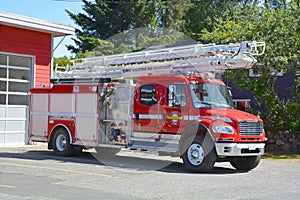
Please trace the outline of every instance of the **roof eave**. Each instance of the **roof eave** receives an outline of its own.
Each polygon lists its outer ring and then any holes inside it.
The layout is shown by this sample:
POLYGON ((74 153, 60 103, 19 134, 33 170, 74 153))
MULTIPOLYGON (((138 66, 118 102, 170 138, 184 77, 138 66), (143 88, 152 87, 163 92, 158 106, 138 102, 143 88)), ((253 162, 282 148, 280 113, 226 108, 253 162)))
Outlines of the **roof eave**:
POLYGON ((53 35, 53 37, 58 37, 62 36, 73 35, 75 32, 75 28, 73 27, 61 24, 55 23, 50 22, 38 19, 32 18, 14 14, 2 12, 0 12, 0 24, 26 29, 42 32, 48 33, 53 35))

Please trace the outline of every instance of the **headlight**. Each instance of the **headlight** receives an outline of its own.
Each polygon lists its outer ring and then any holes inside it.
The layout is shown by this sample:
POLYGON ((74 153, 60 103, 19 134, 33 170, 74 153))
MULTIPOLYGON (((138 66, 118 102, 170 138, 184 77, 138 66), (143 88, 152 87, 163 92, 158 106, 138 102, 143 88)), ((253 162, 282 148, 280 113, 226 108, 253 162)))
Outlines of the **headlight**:
POLYGON ((213 125, 212 128, 212 130, 216 133, 223 134, 221 133, 226 134, 233 134, 234 132, 233 128, 230 126, 217 125, 213 125))

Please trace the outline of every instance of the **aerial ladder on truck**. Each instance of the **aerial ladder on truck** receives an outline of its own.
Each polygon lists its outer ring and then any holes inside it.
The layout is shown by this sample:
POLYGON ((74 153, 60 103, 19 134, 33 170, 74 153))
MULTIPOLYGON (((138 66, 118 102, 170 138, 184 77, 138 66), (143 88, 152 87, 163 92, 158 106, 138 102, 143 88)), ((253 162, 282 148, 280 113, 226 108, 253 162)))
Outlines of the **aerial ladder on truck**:
MULTIPOLYGON (((179 46, 122 54, 110 55, 84 59, 60 72, 56 71, 51 80, 52 88, 31 89, 31 105, 30 140, 35 141, 48 142, 49 148, 54 150, 58 155, 69 155, 74 147, 85 148, 98 148, 119 149, 123 147, 161 152, 182 157, 186 167, 194 171, 202 172, 210 170, 219 155, 222 159, 235 157, 237 160, 230 160, 237 169, 253 169, 258 164, 264 148, 265 134, 263 130, 262 120, 255 116, 237 111, 225 106, 231 114, 227 114, 220 103, 213 105, 203 99, 214 94, 204 93, 204 85, 211 82, 203 80, 202 76, 208 72, 216 72, 228 69, 249 69, 257 62, 254 56, 262 55, 265 50, 265 43, 255 41, 247 42, 220 45, 210 44, 198 44, 179 46), (207 150, 198 135, 194 142, 200 145, 189 144, 190 133, 198 134, 199 129, 206 130, 210 140, 214 140, 212 148, 214 153, 207 155, 199 153, 207 150), (174 90, 186 91, 186 98, 184 104, 176 105, 174 90), (147 127, 140 124, 142 120, 155 121, 155 123, 147 127), (160 91, 153 92, 148 83, 155 85, 160 91), (201 91, 202 98, 201 102, 193 101, 201 91), (244 159, 244 156, 250 156, 250 160, 243 160, 244 165, 240 166, 240 159, 244 159), (217 112, 215 117, 205 111, 217 112), (231 135, 222 135, 223 131, 228 131, 231 135), (189 105, 189 109, 180 109, 185 105, 189 105), (154 84, 152 79, 160 79, 154 84), (183 150, 187 144, 188 151, 183 150), (155 105, 151 102, 155 98, 155 105), (174 80, 173 75, 178 80, 174 80)), ((219 90, 219 95, 227 89, 222 81, 214 80, 212 87, 219 90)))
POLYGON ((184 72, 192 71, 205 72, 210 72, 231 69, 251 68, 256 62, 256 59, 252 56, 258 56, 263 54, 265 50, 265 43, 255 41, 249 42, 245 41, 245 42, 230 44, 219 45, 211 44, 198 44, 188 45, 152 50, 145 50, 138 52, 103 56, 90 58, 78 59, 82 62, 66 68, 64 72, 55 71, 55 77, 57 82, 62 78, 83 78, 106 77, 113 79, 128 79, 149 74, 164 74, 177 71, 184 72))

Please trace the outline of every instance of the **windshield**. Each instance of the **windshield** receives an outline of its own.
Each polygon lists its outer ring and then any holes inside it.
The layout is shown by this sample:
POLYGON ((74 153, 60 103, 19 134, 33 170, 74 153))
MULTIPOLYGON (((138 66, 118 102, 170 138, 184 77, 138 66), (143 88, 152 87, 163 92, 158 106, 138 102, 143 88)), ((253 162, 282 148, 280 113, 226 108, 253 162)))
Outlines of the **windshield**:
POLYGON ((208 108, 212 107, 217 108, 233 108, 233 105, 230 93, 225 85, 221 85, 208 83, 190 83, 190 88, 192 100, 195 107, 196 108, 208 108))

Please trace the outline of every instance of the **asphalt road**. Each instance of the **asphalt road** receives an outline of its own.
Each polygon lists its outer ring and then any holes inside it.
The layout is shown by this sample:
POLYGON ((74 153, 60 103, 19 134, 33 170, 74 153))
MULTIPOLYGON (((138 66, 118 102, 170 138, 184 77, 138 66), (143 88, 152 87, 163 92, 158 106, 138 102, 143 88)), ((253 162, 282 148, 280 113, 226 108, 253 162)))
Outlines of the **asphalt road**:
POLYGON ((54 156, 52 151, 48 151, 44 146, 14 148, 0 148, 0 199, 41 199, 45 200, 52 199, 206 199, 300 199, 300 160, 268 160, 264 159, 257 168, 249 172, 236 171, 227 163, 217 163, 214 169, 209 173, 202 174, 192 173, 185 169, 180 159, 166 156, 162 157, 146 152, 131 152, 123 149, 115 158, 101 158, 93 151, 85 152, 75 157, 60 157, 54 156))

